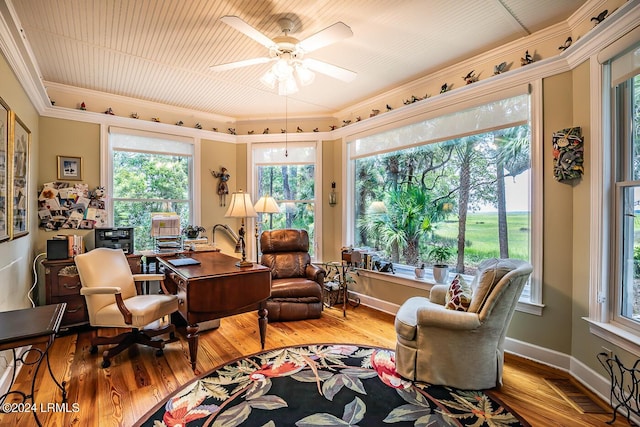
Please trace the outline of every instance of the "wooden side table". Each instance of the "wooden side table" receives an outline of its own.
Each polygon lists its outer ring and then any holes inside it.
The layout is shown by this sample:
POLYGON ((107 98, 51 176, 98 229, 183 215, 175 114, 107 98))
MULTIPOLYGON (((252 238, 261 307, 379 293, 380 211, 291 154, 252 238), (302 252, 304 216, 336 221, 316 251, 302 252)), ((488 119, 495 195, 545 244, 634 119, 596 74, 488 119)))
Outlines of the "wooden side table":
POLYGON ((16 411, 24 412, 28 411, 32 412, 38 426, 42 426, 37 415, 39 409, 36 405, 34 393, 37 375, 43 359, 46 359, 49 374, 62 393, 62 403, 67 402, 66 382, 59 383, 52 371, 48 355, 48 351, 55 340, 55 336, 59 330, 66 307, 66 302, 57 304, 4 312, 0 312, 0 350, 12 350, 14 361, 9 391, 0 397, 0 412, 5 413, 13 412, 14 405, 16 411), (18 363, 25 365, 35 365, 31 382, 31 389, 28 393, 20 390, 13 390, 18 363), (22 401, 17 403, 7 402, 7 397, 15 395, 21 397, 22 401), (31 348, 18 357, 15 349, 26 346, 31 346, 31 348), (38 355, 37 360, 27 363, 27 356, 33 352, 38 355), (44 351, 34 346, 45 343, 44 351))

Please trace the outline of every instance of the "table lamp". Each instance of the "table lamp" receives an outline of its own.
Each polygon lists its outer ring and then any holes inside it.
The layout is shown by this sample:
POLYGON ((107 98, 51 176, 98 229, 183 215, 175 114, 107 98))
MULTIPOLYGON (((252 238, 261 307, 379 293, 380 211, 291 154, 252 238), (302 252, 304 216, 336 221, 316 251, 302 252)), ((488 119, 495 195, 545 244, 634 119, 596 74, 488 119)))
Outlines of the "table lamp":
POLYGON ((244 223, 244 219, 250 217, 257 217, 257 214, 254 208, 249 194, 241 190, 233 193, 229 207, 224 217, 241 218, 241 226, 238 233, 240 246, 241 246, 242 260, 235 264, 240 267, 244 267, 253 266, 252 262, 246 260, 246 245, 244 237, 245 236, 244 223))
MULTIPOLYGON (((254 206, 255 211, 259 213, 267 213, 271 214, 280 212, 279 206, 273 197, 266 195, 268 196, 263 196, 258 200, 254 206)), ((256 221, 255 229, 256 249, 256 263, 260 262, 258 258, 259 256, 258 246, 259 236, 259 223, 260 222, 256 221)))

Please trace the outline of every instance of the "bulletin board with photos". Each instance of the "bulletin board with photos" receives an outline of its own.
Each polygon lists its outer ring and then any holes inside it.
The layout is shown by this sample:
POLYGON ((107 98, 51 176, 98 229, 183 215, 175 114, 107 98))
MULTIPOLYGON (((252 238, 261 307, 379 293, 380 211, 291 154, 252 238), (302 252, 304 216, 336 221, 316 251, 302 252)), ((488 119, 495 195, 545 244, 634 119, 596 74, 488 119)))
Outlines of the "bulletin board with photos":
POLYGON ((60 181, 45 183, 38 197, 38 215, 40 227, 46 230, 51 231, 62 229, 90 229, 107 226, 107 212, 105 208, 105 192, 103 187, 98 187, 90 192, 88 185, 83 183, 72 183, 60 181))

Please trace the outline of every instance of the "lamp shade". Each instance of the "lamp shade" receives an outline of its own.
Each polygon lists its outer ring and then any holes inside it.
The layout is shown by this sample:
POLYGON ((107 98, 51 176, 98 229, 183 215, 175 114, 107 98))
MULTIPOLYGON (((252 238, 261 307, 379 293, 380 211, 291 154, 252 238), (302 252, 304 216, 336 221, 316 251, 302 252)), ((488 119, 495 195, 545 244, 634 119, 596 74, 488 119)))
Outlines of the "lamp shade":
POLYGON ((254 208, 249 194, 240 191, 232 194, 231 202, 227 211, 225 214, 225 217, 243 218, 252 217, 257 217, 257 214, 254 208))
POLYGON ((273 197, 269 196, 261 196, 254 206, 255 211, 259 213, 279 213, 280 209, 277 203, 273 197))
POLYGON ((369 213, 374 214, 382 214, 387 213, 387 209, 385 204, 381 201, 376 201, 372 202, 369 208, 369 213))

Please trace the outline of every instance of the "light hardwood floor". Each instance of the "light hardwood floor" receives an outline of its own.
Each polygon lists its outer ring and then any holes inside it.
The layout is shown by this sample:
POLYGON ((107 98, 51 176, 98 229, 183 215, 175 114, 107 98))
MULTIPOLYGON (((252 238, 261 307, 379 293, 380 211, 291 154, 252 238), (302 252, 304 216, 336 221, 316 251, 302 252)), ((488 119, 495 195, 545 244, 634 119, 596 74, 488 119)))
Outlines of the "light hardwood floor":
MULTIPOLYGON (((160 401, 194 377, 188 361, 188 344, 181 334, 179 341, 168 344, 163 357, 156 357, 154 349, 134 347, 113 359, 111 368, 100 369, 101 356, 89 354, 91 336, 95 331, 87 330, 59 336, 50 350, 51 367, 56 376, 67 381, 69 412, 54 411, 38 414, 44 426, 130 426, 160 401), (74 413, 74 403, 79 410, 74 413)), ((609 411, 605 414, 581 414, 565 401, 545 382, 544 378, 567 378, 562 372, 515 357, 508 357, 505 365, 504 386, 496 393, 500 399, 523 417, 533 426, 606 426, 611 417, 607 403, 598 402, 609 411)), ((336 308, 325 309, 322 318, 315 320, 269 324, 265 349, 301 344, 322 343, 352 343, 394 348, 395 342, 393 316, 361 306, 347 309, 347 318, 343 318, 342 311, 336 308)), ((201 333, 197 369, 198 373, 204 373, 233 359, 260 351, 256 313, 248 313, 223 319, 219 329, 201 333)), ((39 388, 35 395, 38 402, 60 402, 60 393, 43 368, 38 376, 39 388)), ((31 414, 0 414, 0 425, 27 426, 36 424, 31 414)), ((23 389, 27 389, 32 367, 22 368, 16 384, 23 389)), ((619 416, 615 426, 628 426, 626 420, 619 416)), ((101 329, 100 334, 112 333, 101 329)))

